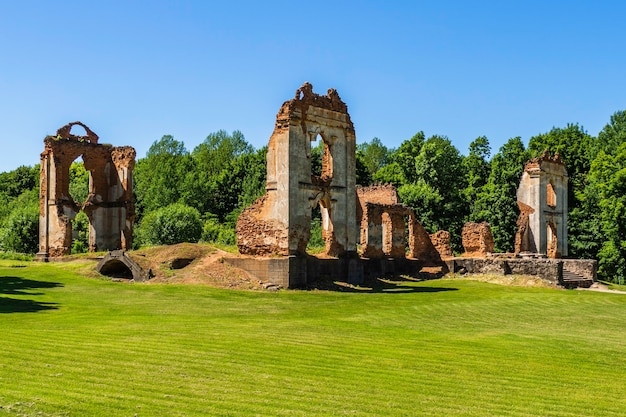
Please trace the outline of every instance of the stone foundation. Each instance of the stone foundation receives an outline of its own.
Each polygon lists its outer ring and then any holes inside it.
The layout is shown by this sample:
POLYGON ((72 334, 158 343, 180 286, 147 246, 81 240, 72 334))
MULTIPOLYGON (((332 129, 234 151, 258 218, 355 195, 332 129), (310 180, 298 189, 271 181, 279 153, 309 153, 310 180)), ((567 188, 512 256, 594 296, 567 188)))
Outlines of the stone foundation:
POLYGON ((536 276, 554 284, 565 286, 569 288, 574 286, 568 284, 568 272, 576 275, 577 286, 590 286, 597 278, 597 261, 593 260, 534 258, 515 258, 495 257, 493 258, 452 258, 445 261, 450 272, 476 274, 490 274, 507 275, 511 274, 536 276))
POLYGON ((319 279, 330 279, 349 283, 355 285, 363 284, 366 280, 386 276, 401 274, 407 274, 416 275, 425 264, 421 260, 402 258, 388 258, 368 259, 355 257, 339 258, 319 258, 312 256, 290 256, 286 257, 266 258, 239 257, 224 258, 224 262, 244 270, 260 281, 274 284, 288 289, 312 287, 319 279))

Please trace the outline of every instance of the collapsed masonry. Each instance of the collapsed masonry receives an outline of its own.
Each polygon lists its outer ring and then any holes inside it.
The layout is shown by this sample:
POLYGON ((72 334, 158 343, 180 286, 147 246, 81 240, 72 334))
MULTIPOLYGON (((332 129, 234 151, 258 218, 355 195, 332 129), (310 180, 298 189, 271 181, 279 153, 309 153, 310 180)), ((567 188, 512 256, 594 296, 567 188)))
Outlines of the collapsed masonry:
POLYGON ((484 257, 494 252, 494 241, 489 223, 485 222, 479 223, 469 222, 464 225, 462 232, 462 244, 465 252, 462 257, 484 257))
POLYGON ((40 174, 40 215, 38 260, 46 260, 50 257, 59 257, 70 253, 72 245, 72 221, 80 210, 84 211, 89 220, 89 251, 128 249, 132 246, 133 225, 135 214, 133 194, 133 172, 136 154, 135 149, 129 146, 115 147, 104 144, 98 144, 98 136, 81 122, 72 122, 58 129, 56 136, 47 136, 44 140, 45 148, 41 155, 40 174), (69 172, 71 164, 81 155, 86 169, 89 173, 89 194, 86 201, 80 205, 72 199, 69 190, 70 179, 69 172), (86 132, 85 136, 71 134, 72 126, 81 126, 86 132))

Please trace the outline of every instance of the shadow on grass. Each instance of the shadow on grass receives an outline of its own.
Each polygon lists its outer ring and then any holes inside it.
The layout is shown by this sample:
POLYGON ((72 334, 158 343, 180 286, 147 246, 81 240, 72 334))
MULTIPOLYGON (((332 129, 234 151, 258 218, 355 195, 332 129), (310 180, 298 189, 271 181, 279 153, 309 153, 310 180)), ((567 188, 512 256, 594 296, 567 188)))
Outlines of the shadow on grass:
POLYGON ((4 297, 0 297, 0 314, 10 313, 14 313, 37 312, 47 310, 55 310, 59 308, 56 303, 39 302, 34 300, 28 300, 16 299, 4 297))
MULTIPOLYGON (((43 293, 35 290, 45 288, 52 288, 64 286, 61 283, 53 282, 40 281, 11 276, 0 276, 0 294, 17 295, 42 295, 43 293)), ((58 309, 57 303, 39 302, 34 300, 24 299, 20 299, 5 297, 0 297, 0 313, 36 312, 46 310, 58 309)))
POLYGON ((410 293, 430 293, 450 291, 458 291, 459 288, 407 285, 413 283, 417 283, 441 278, 444 274, 438 273, 433 274, 420 272, 418 276, 396 275, 388 277, 368 279, 361 285, 355 286, 345 282, 337 281, 333 281, 330 279, 320 279, 311 286, 310 289, 317 289, 346 292, 369 293, 403 294, 410 293))

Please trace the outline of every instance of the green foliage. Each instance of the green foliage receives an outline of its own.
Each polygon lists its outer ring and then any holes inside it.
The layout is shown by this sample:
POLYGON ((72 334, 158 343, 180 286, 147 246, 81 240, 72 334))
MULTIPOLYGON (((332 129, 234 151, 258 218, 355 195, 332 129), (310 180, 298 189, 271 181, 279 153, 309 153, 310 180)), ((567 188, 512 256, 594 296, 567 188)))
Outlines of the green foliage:
POLYGON ((216 216, 210 216, 204 223, 201 239, 203 242, 212 243, 216 243, 226 245, 236 245, 236 234, 234 228, 231 224, 220 224, 216 216))
POLYGON ((357 153, 361 155, 362 161, 370 175, 372 176, 389 163, 390 151, 376 136, 369 142, 365 142, 357 145, 357 153))
POLYGON ((74 254, 77 253, 87 253, 89 246, 89 220, 87 215, 81 210, 72 221, 72 228, 74 235, 71 252, 74 254))
POLYGON ((368 186, 373 182, 372 175, 367 168, 364 161, 364 157, 362 152, 357 149, 356 154, 355 166, 356 176, 356 184, 364 186, 368 186))
POLYGON ((565 163, 570 179, 582 174, 586 174, 590 169, 592 147, 594 143, 594 139, 577 124, 568 124, 566 128, 553 128, 550 132, 532 137, 529 141, 528 150, 531 157, 539 156, 545 149, 553 153, 558 153, 565 163))
POLYGON ((5 223, 8 217, 15 208, 22 206, 31 202, 38 202, 39 180, 39 164, 34 167, 21 166, 12 171, 0 173, 0 228, 5 223))
MULTIPOLYGON (((465 186, 465 175, 462 156, 446 137, 436 135, 421 143, 418 155, 413 158, 414 166, 412 170, 406 170, 405 174, 410 171, 413 181, 406 183, 397 190, 403 202, 414 209, 418 217, 426 229, 432 233, 438 230, 447 230, 451 233, 453 249, 458 252, 462 250, 461 245, 461 230, 468 213, 466 205, 461 193, 465 186)), ((411 141, 420 141, 414 137, 409 141, 409 145, 403 143, 399 149, 417 149, 411 141)), ((411 160, 408 156, 399 160, 411 160)))
POLYGON ((33 167, 21 166, 14 170, 13 171, 0 173, 0 193, 3 193, 10 197, 15 198, 24 192, 29 190, 38 189, 39 183, 39 164, 33 167))
POLYGON ((30 263, 14 269, 15 261, 0 262, 0 331, 4 336, 0 352, 1 414, 32 416, 315 416, 547 416, 622 416, 626 407, 623 376, 626 365, 626 297, 613 294, 504 286, 459 279, 408 281, 387 284, 377 292, 355 289, 348 291, 282 291, 278 293, 224 290, 201 285, 125 284, 85 278, 74 272, 79 265, 72 263, 30 263))
POLYGON ((179 203, 175 203, 148 213, 141 222, 138 228, 136 238, 138 245, 169 245, 184 242, 197 242, 202 235, 203 227, 199 212, 194 208, 179 203))
POLYGON ((622 110, 614 113, 610 118, 610 121, 598 135, 598 139, 595 143, 595 146, 592 150, 592 157, 594 158, 602 151, 606 154, 615 154, 621 145, 626 142, 626 110, 622 110))
POLYGON ((314 254, 323 252, 325 249, 325 242, 322 236, 322 225, 321 212, 319 204, 312 210, 311 216, 310 229, 310 236, 309 240, 307 244, 307 251, 314 254))
POLYGON ((588 177, 588 184, 582 196, 586 217, 586 222, 596 233, 599 239, 595 240, 599 265, 599 276, 603 279, 615 282, 626 277, 626 142, 618 147, 615 155, 608 155, 601 151, 593 162, 588 177))
POLYGON ((402 172, 403 178, 406 183, 416 182, 419 179, 416 172, 416 159, 420 153, 425 140, 424 132, 420 131, 408 140, 404 141, 396 151, 390 157, 391 162, 396 162, 398 167, 402 172))
POLYGON ((266 159, 267 147, 264 147, 253 153, 241 155, 236 161, 236 167, 231 172, 236 173, 241 180, 241 188, 238 194, 238 208, 243 209, 251 204, 265 193, 266 187, 266 159))
POLYGON ((219 221, 223 221, 228 214, 237 208, 249 205, 265 191, 266 165, 266 148, 255 151, 245 140, 241 132, 235 131, 229 136, 225 131, 221 130, 208 136, 206 140, 195 148, 192 154, 194 168, 187 177, 181 201, 188 205, 196 208, 202 213, 212 213, 218 216, 219 221))
POLYGON ((373 179, 374 181, 382 183, 388 183, 392 184, 397 187, 399 187, 407 182, 407 181, 404 175, 405 169, 402 168, 398 162, 392 162, 385 166, 380 170, 374 174, 373 179))
POLYGON ((322 173, 322 160, 324 152, 324 148, 325 146, 323 140, 319 140, 316 146, 311 147, 311 175, 319 177, 322 173))
POLYGON ((474 140, 469 147, 469 153, 467 157, 463 159, 463 168, 466 174, 466 179, 467 187, 463 190, 464 197, 468 204, 470 213, 474 211, 474 206, 481 190, 486 185, 490 172, 490 165, 489 160, 491 149, 487 137, 481 136, 474 140))
POLYGON ((17 204, 5 221, 4 225, 0 231, 0 243, 3 251, 8 251, 22 253, 34 254, 38 251, 39 237, 38 233, 39 229, 39 207, 36 201, 24 199, 24 205, 17 204))
POLYGON ((183 142, 176 141, 172 136, 166 135, 151 145, 147 153, 146 158, 140 159, 137 163, 134 171, 136 202, 139 220, 144 214, 180 201, 187 179, 194 167, 193 161, 184 146, 183 142))
POLYGON ((87 199, 89 192, 89 172, 84 168, 84 164, 81 162, 75 162, 70 165, 69 176, 70 177, 69 190, 70 194, 73 200, 79 204, 84 203, 87 199))
POLYGON ((35 258, 33 254, 28 254, 12 252, 4 252, 0 251, 0 259, 5 260, 26 261, 31 261, 35 258))

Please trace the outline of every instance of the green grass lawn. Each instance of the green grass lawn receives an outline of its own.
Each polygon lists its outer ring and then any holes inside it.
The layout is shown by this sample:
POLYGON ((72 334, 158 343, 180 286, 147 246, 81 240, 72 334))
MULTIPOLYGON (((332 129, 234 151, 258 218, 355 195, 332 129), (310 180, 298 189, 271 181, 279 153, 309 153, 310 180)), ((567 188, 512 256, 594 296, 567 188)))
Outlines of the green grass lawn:
POLYGON ((509 287, 472 281, 450 279, 404 283, 386 292, 281 291, 276 293, 229 291, 194 285, 123 284, 79 276, 76 265, 0 261, 0 415, 33 416, 521 416, 626 416, 626 295, 536 288, 509 287))

